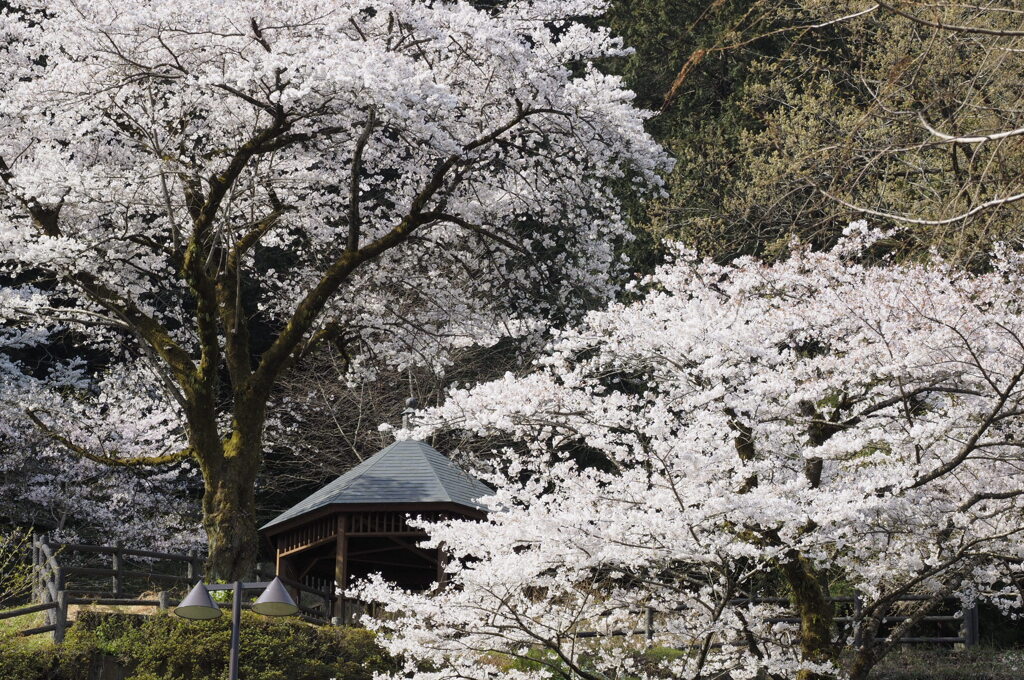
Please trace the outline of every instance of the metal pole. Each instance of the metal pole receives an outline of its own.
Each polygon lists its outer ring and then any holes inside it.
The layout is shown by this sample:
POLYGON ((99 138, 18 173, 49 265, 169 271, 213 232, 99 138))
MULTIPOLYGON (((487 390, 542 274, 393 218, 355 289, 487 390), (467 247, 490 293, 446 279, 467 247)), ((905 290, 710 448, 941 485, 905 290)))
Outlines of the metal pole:
POLYGON ((233 596, 232 619, 231 640, 229 670, 229 680, 238 680, 239 653, 240 643, 240 619, 242 604, 242 582, 235 581, 233 588, 233 596))

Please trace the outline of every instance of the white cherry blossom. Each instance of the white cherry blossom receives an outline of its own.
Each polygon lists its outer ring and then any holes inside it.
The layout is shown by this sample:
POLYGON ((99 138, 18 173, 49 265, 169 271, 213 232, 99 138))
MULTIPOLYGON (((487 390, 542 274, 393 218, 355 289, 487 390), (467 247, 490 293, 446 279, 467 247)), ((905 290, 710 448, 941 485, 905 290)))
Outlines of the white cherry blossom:
POLYGON ((445 405, 425 414, 417 438, 444 431, 511 442, 477 466, 497 488, 488 522, 452 522, 429 526, 433 542, 450 552, 449 587, 437 594, 403 593, 378 580, 357 587, 358 596, 383 603, 390 615, 372 622, 389 648, 410 660, 403 672, 419 679, 488 678, 518 658, 521 678, 704 677, 752 678, 763 672, 795 678, 863 677, 899 636, 946 597, 987 598, 1009 611, 1021 610, 1024 512, 1024 319, 1020 258, 1003 257, 997 272, 973 276, 940 263, 862 263, 856 255, 877 236, 854 224, 848 242, 825 254, 800 249, 777 265, 744 258, 727 266, 701 261, 685 251, 633 289, 639 299, 590 314, 582 325, 564 330, 532 372, 453 392, 445 405), (833 616, 853 614, 829 609, 824 582, 836 597, 859 592, 864 601, 853 626, 833 626, 833 616), (882 634, 878 619, 899 596, 926 597, 903 611, 909 620, 882 634), (641 631, 640 635, 578 639, 577 631, 641 631), (656 633, 651 644, 643 636, 645 608, 655 610, 656 633), (751 603, 748 598, 788 594, 793 603, 751 603), (652 644, 685 650, 677 655, 643 653, 652 644), (802 619, 800 625, 781 623, 785 611, 802 619), (551 663, 528 665, 523 654, 551 663))
POLYGON ((277 377, 318 344, 333 341, 364 371, 377 362, 446 364, 450 349, 493 342, 613 292, 617 248, 629 238, 614 186, 651 190, 671 163, 643 128, 645 118, 619 80, 596 71, 591 61, 624 52, 620 40, 586 21, 604 8, 604 1, 512 2, 481 8, 468 2, 268 0, 12 0, 0 15, 0 276, 23 292, 14 309, 3 303, 0 325, 11 344, 0 361, 11 387, 0 396, 5 419, 27 419, 66 449, 121 465, 192 460, 203 474, 205 523, 215 575, 241 577, 254 560, 254 482, 266 444, 264 434, 277 377), (28 341, 64 343, 74 354, 39 372, 14 356, 13 348, 28 341))

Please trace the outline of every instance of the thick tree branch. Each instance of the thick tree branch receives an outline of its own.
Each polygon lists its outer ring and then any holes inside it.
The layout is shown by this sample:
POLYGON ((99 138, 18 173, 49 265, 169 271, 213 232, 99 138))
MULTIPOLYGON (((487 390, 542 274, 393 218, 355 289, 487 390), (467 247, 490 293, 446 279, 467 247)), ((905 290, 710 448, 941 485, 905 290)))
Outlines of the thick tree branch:
POLYGON ((137 331, 138 335, 145 340, 158 356, 170 367, 177 382, 187 390, 191 381, 195 375, 196 368, 190 356, 177 342, 172 339, 168 331, 156 320, 143 312, 123 295, 102 284, 91 274, 80 273, 70 275, 70 279, 93 300, 137 331))
POLYGON ((64 435, 56 431, 44 423, 32 409, 25 409, 26 415, 43 434, 59 443, 71 451, 82 457, 94 462, 115 467, 135 467, 168 465, 184 461, 192 456, 192 448, 188 447, 176 452, 159 456, 125 457, 126 458, 96 454, 77 444, 64 435))
MULTIPOLYGON (((282 108, 275 107, 273 122, 253 135, 248 141, 236 150, 224 171, 209 178, 209 189, 202 203, 193 213, 193 233, 186 250, 182 272, 196 299, 196 327, 200 348, 200 359, 194 387, 201 409, 209 409, 215 396, 217 373, 220 356, 220 343, 217 325, 218 318, 224 316, 227 323, 226 331, 229 336, 231 366, 236 372, 235 378, 249 377, 249 335, 241 329, 240 316, 233 311, 237 306, 233 294, 238 281, 225 281, 225 277, 210 271, 212 253, 215 248, 214 225, 223 200, 253 157, 266 152, 267 145, 288 129, 288 123, 282 108)), ((242 250, 252 246, 273 224, 275 218, 264 222, 242 239, 242 250)), ((236 243, 236 258, 241 254, 236 243)), ((227 279, 234 278, 229 270, 227 279)), ((216 268, 221 263, 212 263, 216 268)))
POLYGON ((406 240, 423 221, 419 215, 410 215, 383 236, 357 251, 345 251, 335 262, 330 265, 321 279, 300 302, 288 322, 267 351, 263 355, 255 372, 253 384, 254 395, 267 396, 275 378, 285 366, 289 357, 315 322, 317 317, 338 288, 359 265, 376 257, 406 240))
MULTIPOLYGON (((452 155, 437 164, 425 185, 413 200, 405 217, 387 233, 358 250, 347 249, 327 269, 319 281, 300 302, 286 325, 262 357, 255 372, 252 387, 253 395, 264 399, 269 393, 276 376, 285 368, 291 356, 315 322, 331 297, 355 269, 365 262, 370 261, 407 240, 417 228, 431 220, 425 212, 427 205, 443 187, 449 172, 463 159, 464 155, 452 155)), ((563 115, 559 110, 547 108, 534 109, 518 106, 517 114, 506 123, 464 145, 463 152, 468 153, 494 142, 505 133, 532 116, 545 113, 563 115)))
MULTIPOLYGON (((136 331, 172 370, 175 378, 182 386, 186 386, 194 375, 195 367, 190 357, 170 336, 169 332, 154 318, 146 314, 121 294, 111 289, 91 274, 80 272, 64 273, 52 272, 56 278, 68 278, 92 299, 136 331)), ((34 199, 22 196, 12 185, 13 174, 4 159, 0 156, 0 180, 12 195, 24 206, 37 230, 45 236, 55 237, 60 235, 59 223, 60 205, 50 208, 41 205, 34 199)))
POLYGON ((278 221, 289 209, 282 207, 277 207, 269 214, 260 220, 247 232, 238 239, 228 253, 227 264, 227 270, 235 270, 239 265, 243 256, 258 243, 261 238, 276 225, 278 221))
POLYGON ((969 510, 978 503, 987 500, 1004 500, 1018 497, 1024 494, 1024 490, 1012 490, 1014 491, 996 492, 979 492, 972 495, 969 499, 958 506, 957 511, 964 512, 969 510))
POLYGON ((376 122, 376 114, 375 109, 370 107, 366 124, 355 145, 350 176, 349 197, 349 230, 346 248, 350 251, 355 251, 359 249, 360 227, 360 201, 359 188, 363 154, 376 122))

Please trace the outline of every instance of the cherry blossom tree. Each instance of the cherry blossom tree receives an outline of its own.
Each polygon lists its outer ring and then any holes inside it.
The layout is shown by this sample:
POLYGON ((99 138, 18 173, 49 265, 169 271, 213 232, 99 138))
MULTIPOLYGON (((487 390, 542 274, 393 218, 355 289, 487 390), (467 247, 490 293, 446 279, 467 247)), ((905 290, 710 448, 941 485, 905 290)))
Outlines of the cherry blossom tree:
POLYGON ((327 342, 341 348, 356 369, 373 359, 443 363, 446 350, 524 333, 565 303, 606 296, 618 263, 615 246, 627 237, 612 184, 647 190, 668 165, 619 80, 594 70, 591 61, 623 51, 619 41, 587 20, 605 4, 595 0, 518 0, 480 9, 469 2, 253 0, 149 2, 15 0, 0 12, 0 130, 0 269, 13 284, 3 318, 10 346, 59 342, 75 351, 33 370, 16 357, 4 360, 6 417, 27 420, 73 456, 101 464, 126 467, 195 463, 204 481, 203 513, 212 575, 235 579, 252 567, 256 548, 254 483, 265 448, 264 431, 276 382, 297 360, 327 342))
MULTIPOLYGON (((127 467, 115 468, 83 458, 69 456, 65 447, 39 431, 29 421, 12 418, 0 418, 0 517, 16 526, 32 527, 38 532, 45 532, 57 539, 72 542, 113 544, 116 540, 126 546, 166 551, 198 553, 204 547, 205 538, 199 530, 199 509, 193 501, 203 489, 195 467, 187 462, 177 466, 127 467)), ((5 400, 17 397, 16 386, 0 380, 0 392, 5 400)))
POLYGON ((998 272, 970 275, 940 262, 870 265, 858 255, 876 237, 856 223, 842 244, 827 254, 801 250, 777 265, 744 258, 726 266, 699 260, 686 251, 634 288, 636 301, 589 314, 584 325, 563 332, 531 373, 452 392, 446 405, 425 413, 417 438, 449 428, 522 444, 497 451, 490 479, 497 489, 488 521, 427 524, 433 542, 449 552, 449 587, 437 593, 404 593, 377 579, 358 585, 353 594, 381 603, 388 615, 370 624, 389 633, 381 638, 389 649, 410 659, 401 676, 429 680, 493 677, 505 665, 513 678, 728 677, 864 678, 900 637, 948 598, 988 599, 1008 611, 1020 611, 1024 589, 1024 456, 1024 260, 1009 252, 997 256, 998 272), (832 597, 855 593, 863 602, 841 626, 832 597), (881 619, 899 597, 920 597, 891 628, 881 619), (643 634, 649 609, 656 624, 651 642, 643 634), (652 646, 676 648, 676 654, 644 652, 652 646), (763 600, 771 594, 788 596, 790 603, 763 600))

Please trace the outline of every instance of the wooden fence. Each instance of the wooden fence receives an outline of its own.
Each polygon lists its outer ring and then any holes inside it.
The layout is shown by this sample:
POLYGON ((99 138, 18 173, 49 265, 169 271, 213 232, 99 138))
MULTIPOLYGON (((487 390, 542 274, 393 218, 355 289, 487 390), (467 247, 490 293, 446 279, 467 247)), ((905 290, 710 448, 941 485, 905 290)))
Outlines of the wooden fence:
MULTIPOLYGON (((929 644, 961 644, 967 647, 977 646, 980 641, 979 620, 977 606, 959 609, 955 614, 933 614, 924 616, 917 625, 918 629, 929 624, 957 624, 958 635, 922 635, 901 637, 898 641, 902 644, 922 643, 929 644)), ((615 630, 609 633, 593 631, 582 631, 575 634, 575 638, 594 638, 608 636, 645 636, 648 641, 652 640, 657 632, 656 615, 670 616, 683 610, 678 608, 667 612, 658 612, 650 607, 633 613, 644 613, 644 628, 637 630, 615 630)), ((834 617, 833 621, 840 627, 853 625, 859 619, 862 603, 861 598, 856 596, 832 597, 833 604, 852 606, 852 615, 834 617)), ((769 604, 790 605, 790 599, 781 597, 747 598, 734 600, 733 604, 769 604)), ((881 627, 883 631, 890 625, 906 621, 909 617, 897 614, 890 614, 883 617, 881 627)), ((768 623, 781 623, 800 624, 800 619, 792 616, 768 618, 768 623)), ((898 603, 922 601, 930 599, 926 596, 909 595, 897 599, 898 603)), ((960 603, 956 598, 948 598, 945 604, 960 603)), ((877 641, 885 640, 884 636, 877 641)))
MULTIPOLYGON (((18 631, 22 637, 51 632, 56 642, 62 642, 69 624, 69 607, 77 605, 131 606, 154 607, 164 611, 176 605, 189 588, 202 578, 202 559, 194 555, 132 549, 118 545, 108 546, 55 542, 42 535, 33 539, 32 554, 34 577, 32 604, 0 613, 0 620, 41 612, 46 613, 44 625, 18 631), (97 566, 97 557, 105 563, 97 566)), ((300 607, 300 619, 321 624, 329 622, 333 593, 298 581, 282 578, 300 607)))
MULTIPOLYGON (((0 612, 0 620, 38 612, 46 612, 45 625, 19 631, 24 636, 53 632, 54 641, 61 642, 69 625, 68 608, 74 605, 146 606, 165 610, 177 604, 184 593, 202 577, 202 561, 198 556, 124 548, 118 545, 106 546, 54 542, 38 535, 33 541, 32 554, 35 579, 32 604, 21 608, 0 612), (96 566, 85 563, 98 556, 110 565, 96 566)), ((329 581, 306 582, 280 577, 300 608, 300 619, 321 625, 330 622, 336 596, 329 581)), ((979 642, 978 608, 971 607, 952 614, 936 614, 923 617, 919 627, 929 624, 957 624, 958 635, 910 636, 901 638, 900 643, 949 643, 976 646, 979 642)), ((646 608, 644 629, 606 633, 583 631, 575 633, 578 638, 643 635, 650 641, 657 632, 657 617, 675 614, 646 608)), ((851 615, 834 617, 835 623, 841 626, 854 624, 860 613, 860 599, 855 597, 835 597, 832 602, 852 609, 851 615)), ((756 598, 736 602, 788 605, 787 598, 756 598)), ((883 628, 907 620, 905 616, 894 614, 883 617, 883 628)), ((787 616, 770 619, 771 623, 798 623, 799 619, 787 616)), ((923 596, 906 596, 898 601, 909 602, 927 599, 923 596)), ((269 579, 275 574, 266 573, 257 575, 269 579)))
POLYGON ((0 613, 0 620, 42 611, 46 613, 44 625, 19 632, 24 636, 52 632, 55 642, 62 642, 68 625, 68 609, 74 605, 146 606, 166 609, 172 606, 172 594, 177 595, 201 577, 201 558, 192 555, 133 549, 118 545, 108 546, 54 542, 42 535, 33 538, 32 554, 34 577, 33 600, 36 604, 0 613), (141 594, 154 592, 156 596, 145 597, 141 594), (97 561, 106 563, 98 566, 97 561))

